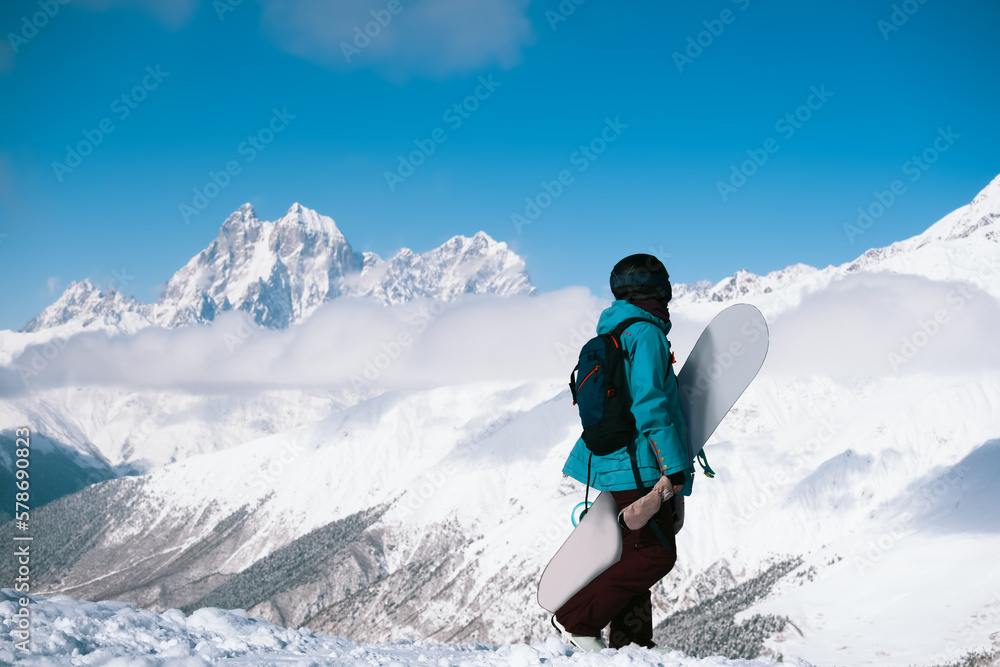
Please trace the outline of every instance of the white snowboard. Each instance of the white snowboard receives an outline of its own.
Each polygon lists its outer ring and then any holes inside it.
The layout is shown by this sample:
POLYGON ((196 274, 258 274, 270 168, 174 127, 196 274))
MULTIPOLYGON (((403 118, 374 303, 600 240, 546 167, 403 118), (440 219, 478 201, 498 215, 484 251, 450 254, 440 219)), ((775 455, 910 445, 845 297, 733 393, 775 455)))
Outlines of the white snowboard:
MULTIPOLYGON (((726 308, 714 318, 702 333, 677 377, 680 394, 680 402, 687 424, 692 458, 697 455, 728 412, 756 375, 763 363, 768 349, 768 330, 761 312, 752 305, 738 304, 726 308)), ((621 558, 622 533, 617 521, 619 509, 610 493, 601 493, 592 506, 546 567, 539 582, 537 598, 541 607, 553 613, 581 589, 621 558)))

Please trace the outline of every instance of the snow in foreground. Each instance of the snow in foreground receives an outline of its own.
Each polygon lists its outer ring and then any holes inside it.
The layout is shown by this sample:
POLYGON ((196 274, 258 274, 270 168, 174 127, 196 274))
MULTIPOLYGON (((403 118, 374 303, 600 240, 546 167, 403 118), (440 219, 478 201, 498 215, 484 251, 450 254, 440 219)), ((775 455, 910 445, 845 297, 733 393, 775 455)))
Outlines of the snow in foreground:
MULTIPOLYGON (((64 596, 51 597, 31 596, 31 655, 15 649, 17 593, 11 589, 1 589, 0 602, 0 663, 36 664, 111 665, 293 664, 304 665, 335 664, 381 665, 419 664, 424 665, 644 665, 688 666, 693 665, 773 665, 773 661, 728 660, 723 658, 695 659, 677 652, 665 655, 634 647, 591 654, 582 653, 554 638, 535 645, 496 646, 474 643, 454 645, 402 640, 371 646, 359 645, 345 638, 280 627, 248 616, 241 610, 201 609, 188 616, 173 608, 159 615, 122 602, 83 602, 64 596)), ((808 662, 792 661, 800 667, 808 667, 808 662)))

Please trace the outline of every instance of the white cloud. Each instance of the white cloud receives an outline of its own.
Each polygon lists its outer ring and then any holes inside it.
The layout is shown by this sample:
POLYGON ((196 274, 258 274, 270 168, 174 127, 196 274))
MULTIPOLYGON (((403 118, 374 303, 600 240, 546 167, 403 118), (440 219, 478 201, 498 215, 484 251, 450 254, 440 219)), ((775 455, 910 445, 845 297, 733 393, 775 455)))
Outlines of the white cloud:
MULTIPOLYGON (((0 368, 0 394, 12 395, 30 389, 70 386, 103 385, 228 393, 287 387, 350 387, 362 379, 371 390, 433 387, 494 380, 567 379, 582 344, 593 335, 598 315, 608 304, 583 288, 569 288, 532 297, 471 296, 449 305, 423 301, 389 307, 362 300, 338 299, 325 305, 303 324, 281 331, 257 328, 241 313, 226 313, 210 326, 144 330, 134 335, 113 337, 98 333, 76 335, 64 344, 30 347, 8 369, 0 368)), ((794 376, 876 377, 919 372, 949 375, 1000 367, 1000 353, 993 340, 1000 325, 1000 302, 965 283, 948 283, 891 274, 855 274, 837 282, 770 322, 771 345, 763 373, 794 376)), ((670 337, 678 358, 683 361, 704 325, 677 309, 670 337)))
POLYGON ((871 377, 920 372, 949 374, 977 371, 985 367, 1000 368, 1000 351, 995 344, 996 332, 1000 326, 1000 302, 969 283, 939 282, 916 276, 859 273, 832 283, 827 289, 806 298, 799 307, 779 317, 772 323, 769 357, 764 368, 769 372, 798 376, 821 374, 833 377, 871 377))
MULTIPOLYGON (((26 349, 10 370, 18 374, 28 371, 26 383, 29 388, 90 385, 173 388, 201 391, 234 391, 272 387, 350 387, 355 379, 365 380, 372 389, 439 386, 483 380, 517 380, 568 376, 582 343, 593 335, 597 314, 607 305, 582 288, 571 288, 535 297, 474 296, 446 306, 424 300, 390 308, 361 300, 340 299, 326 304, 304 324, 280 331, 256 328, 240 313, 227 313, 211 325, 166 330, 152 327, 130 336, 109 337, 100 333, 79 334, 60 346, 51 345, 26 349)), ((19 391, 11 376, 0 374, 3 393, 19 391)))
POLYGON ((364 0, 263 0, 262 28, 283 50, 326 66, 343 69, 369 66, 395 79, 414 74, 444 75, 473 71, 491 65, 508 68, 519 62, 522 47, 533 39, 532 26, 525 12, 529 0, 397 0, 401 9, 395 15, 388 12, 389 1, 372 3, 364 0), (344 45, 357 50, 345 55, 344 45))
POLYGON ((51 276, 47 279, 46 284, 47 288, 50 295, 54 295, 58 287, 60 282, 58 276, 51 276))

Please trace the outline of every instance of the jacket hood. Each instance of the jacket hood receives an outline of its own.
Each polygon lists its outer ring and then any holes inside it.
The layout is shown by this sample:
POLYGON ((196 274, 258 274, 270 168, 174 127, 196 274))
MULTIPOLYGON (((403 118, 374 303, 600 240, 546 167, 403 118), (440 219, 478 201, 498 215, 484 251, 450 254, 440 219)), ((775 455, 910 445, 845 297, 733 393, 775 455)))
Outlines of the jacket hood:
POLYGON ((601 313, 596 329, 598 334, 608 333, 624 321, 631 318, 642 318, 657 324, 662 327, 668 333, 671 327, 671 322, 667 322, 624 300, 617 300, 601 313))

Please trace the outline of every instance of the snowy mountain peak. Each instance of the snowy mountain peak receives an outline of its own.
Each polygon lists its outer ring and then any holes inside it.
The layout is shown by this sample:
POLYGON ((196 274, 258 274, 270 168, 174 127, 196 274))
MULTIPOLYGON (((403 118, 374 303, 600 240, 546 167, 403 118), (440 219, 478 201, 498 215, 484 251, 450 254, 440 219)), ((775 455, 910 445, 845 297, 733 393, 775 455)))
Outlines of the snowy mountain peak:
POLYGON ((95 292, 100 292, 100 290, 92 284, 88 277, 80 281, 72 281, 64 292, 60 300, 67 299, 85 298, 89 295, 95 292))
POLYGON ((995 201, 1000 199, 1000 175, 998 175, 973 199, 972 204, 974 206, 978 205, 988 199, 992 199, 995 201))
POLYGON ((58 299, 26 324, 21 332, 34 332, 59 326, 75 320, 80 328, 113 328, 129 331, 135 330, 135 319, 144 320, 143 305, 132 298, 126 298, 114 287, 103 290, 92 284, 89 279, 71 282, 58 299))
POLYGON ((407 248, 400 249, 387 263, 376 257, 365 258, 365 266, 355 286, 356 294, 373 297, 385 303, 400 303, 417 298, 433 298, 451 300, 465 294, 532 294, 535 290, 526 273, 524 261, 501 242, 497 242, 481 230, 472 237, 454 236, 438 247, 425 253, 418 254, 407 248))
POLYGON ((260 237, 263 225, 249 204, 245 204, 233 213, 225 220, 220 228, 218 238, 208 247, 207 251, 225 252, 230 251, 238 253, 244 252, 244 248, 248 245, 252 245, 260 237))
MULTIPOLYGON (((496 245, 499 243, 483 231, 479 231, 468 240, 475 246, 482 247, 488 247, 492 245, 496 245)), ((458 238, 465 239, 465 237, 455 237, 458 238)), ((507 247, 505 243, 503 247, 507 247)))
POLYGON ((1000 243, 1000 234, 997 229, 1000 224, 1000 175, 977 195, 968 206, 962 207, 931 227, 924 235, 934 239, 953 240, 967 238, 975 238, 994 243, 1000 243))
POLYGON ((222 224, 220 231, 237 229, 245 227, 256 227, 261 224, 251 204, 245 203, 230 215, 222 224))
POLYGON ((471 237, 457 235, 451 238, 440 246, 439 250, 446 252, 452 252, 468 256, 479 255, 483 255, 493 252, 501 252, 507 249, 506 244, 501 244, 493 239, 483 231, 480 231, 471 237))
POLYGON ((278 227, 293 225, 313 232, 324 233, 330 237, 346 242, 345 237, 336 225, 334 220, 296 202, 286 212, 275 224, 278 227))
POLYGON ((356 254, 334 220, 296 202, 277 221, 261 221, 249 202, 241 206, 224 220, 217 237, 170 278, 156 304, 142 304, 115 293, 105 295, 87 280, 71 284, 61 297, 23 329, 29 332, 74 323, 76 328, 97 323, 108 331, 120 331, 123 313, 133 314, 127 319, 129 332, 152 324, 168 327, 213 321, 221 311, 244 310, 260 325, 279 329, 305 320, 326 301, 345 295, 373 298, 388 305, 420 298, 450 300, 467 293, 526 294, 534 292, 521 258, 482 231, 470 237, 456 236, 424 254, 403 248, 387 262, 374 253, 356 254))

